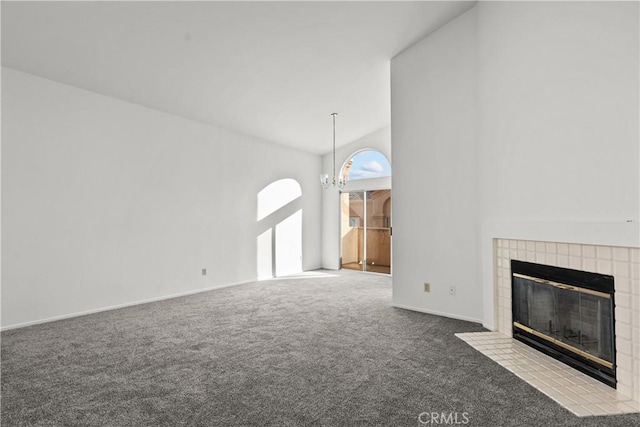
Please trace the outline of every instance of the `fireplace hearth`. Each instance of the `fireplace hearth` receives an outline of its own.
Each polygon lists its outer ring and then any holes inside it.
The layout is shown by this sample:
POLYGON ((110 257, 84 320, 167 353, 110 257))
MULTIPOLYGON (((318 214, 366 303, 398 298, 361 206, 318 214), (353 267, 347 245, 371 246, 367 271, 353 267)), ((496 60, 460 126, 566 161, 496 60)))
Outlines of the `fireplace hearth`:
POLYGON ((616 387, 616 367, 614 303, 614 280, 613 276, 515 260, 511 260, 513 337, 518 340, 575 368, 612 387, 616 387))

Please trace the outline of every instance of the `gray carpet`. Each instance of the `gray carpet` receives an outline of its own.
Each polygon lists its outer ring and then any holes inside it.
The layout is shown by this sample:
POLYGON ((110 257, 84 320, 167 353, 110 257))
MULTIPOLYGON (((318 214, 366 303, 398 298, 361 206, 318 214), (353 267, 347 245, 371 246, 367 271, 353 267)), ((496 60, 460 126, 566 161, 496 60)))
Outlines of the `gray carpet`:
POLYGON ((418 415, 422 412, 459 412, 459 423, 467 412, 470 426, 640 426, 640 415, 578 418, 457 338, 453 333, 484 330, 480 325, 390 307, 392 283, 388 277, 344 271, 335 277, 306 278, 266 281, 4 332, 1 341, 2 426, 419 426, 418 415))

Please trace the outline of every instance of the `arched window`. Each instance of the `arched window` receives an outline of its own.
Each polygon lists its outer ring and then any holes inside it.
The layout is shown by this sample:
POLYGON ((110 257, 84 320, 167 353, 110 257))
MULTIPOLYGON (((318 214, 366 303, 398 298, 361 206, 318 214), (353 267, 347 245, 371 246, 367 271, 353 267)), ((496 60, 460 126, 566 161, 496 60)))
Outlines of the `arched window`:
POLYGON ((349 159, 345 164, 342 171, 342 176, 347 177, 349 181, 353 180, 386 177, 391 176, 391 166, 385 155, 378 151, 372 149, 369 149, 358 152, 349 159))

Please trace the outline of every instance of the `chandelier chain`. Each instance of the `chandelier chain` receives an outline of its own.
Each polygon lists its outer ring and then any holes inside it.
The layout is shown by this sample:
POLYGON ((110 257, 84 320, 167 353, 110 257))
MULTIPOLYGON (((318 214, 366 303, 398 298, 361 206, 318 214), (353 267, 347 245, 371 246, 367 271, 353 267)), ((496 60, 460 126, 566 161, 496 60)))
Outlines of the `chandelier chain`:
POLYGON ((332 174, 331 178, 326 174, 320 176, 320 180, 322 188, 327 189, 330 187, 341 189, 344 188, 347 181, 347 176, 342 176, 337 179, 336 178, 336 117, 338 113, 332 113, 333 131, 332 159, 333 163, 332 166, 332 174))
POLYGON ((333 123, 333 173, 332 177, 333 175, 334 186, 335 184, 335 166, 336 162, 335 158, 336 154, 335 143, 335 122, 337 114, 338 113, 332 113, 333 123))

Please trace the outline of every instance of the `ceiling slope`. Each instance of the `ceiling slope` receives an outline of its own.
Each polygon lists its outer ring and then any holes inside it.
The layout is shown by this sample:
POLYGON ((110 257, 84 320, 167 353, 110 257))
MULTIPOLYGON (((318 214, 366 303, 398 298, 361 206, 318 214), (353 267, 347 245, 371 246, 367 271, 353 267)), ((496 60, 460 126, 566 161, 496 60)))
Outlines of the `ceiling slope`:
POLYGON ((443 2, 202 2, 10 2, 2 1, 2 65, 18 70, 176 115, 236 131, 321 155, 331 149, 331 112, 338 112, 336 145, 341 146, 388 125, 390 121, 390 58, 473 6, 474 2, 447 1, 443 2))

